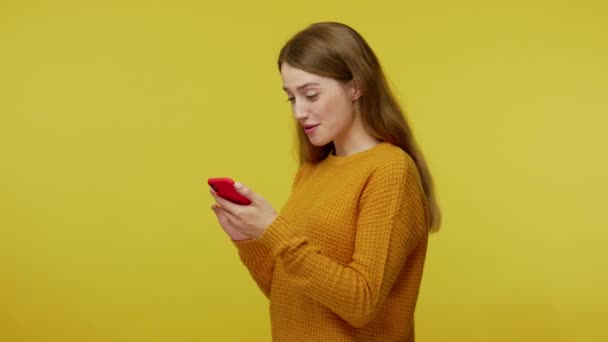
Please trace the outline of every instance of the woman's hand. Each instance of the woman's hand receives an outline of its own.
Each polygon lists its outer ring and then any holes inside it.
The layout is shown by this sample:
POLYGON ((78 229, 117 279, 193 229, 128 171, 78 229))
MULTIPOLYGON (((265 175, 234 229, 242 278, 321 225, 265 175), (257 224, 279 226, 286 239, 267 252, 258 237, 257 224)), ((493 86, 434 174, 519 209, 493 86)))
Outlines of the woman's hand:
POLYGON ((216 215, 221 226, 233 241, 239 241, 259 238, 268 226, 275 220, 278 215, 274 208, 262 197, 245 186, 239 183, 235 183, 235 188, 237 192, 246 197, 252 202, 248 205, 241 205, 233 203, 221 197, 212 189, 209 190, 217 203, 213 204, 211 208, 216 215))

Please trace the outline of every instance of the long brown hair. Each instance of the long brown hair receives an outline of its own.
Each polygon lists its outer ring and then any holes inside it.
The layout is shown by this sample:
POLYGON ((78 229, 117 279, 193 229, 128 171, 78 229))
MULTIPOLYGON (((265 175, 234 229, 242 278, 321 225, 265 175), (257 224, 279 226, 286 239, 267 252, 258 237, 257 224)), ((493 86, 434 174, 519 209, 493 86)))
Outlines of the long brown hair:
MULTIPOLYGON (((441 215, 434 189, 433 180, 426 162, 405 116, 405 111, 400 105, 393 94, 387 82, 378 59, 373 51, 360 34, 352 28, 344 24, 335 22, 321 22, 312 24, 292 37, 281 49, 278 60, 279 72, 284 62, 294 67, 319 76, 346 82, 353 80, 360 88, 363 94, 359 99, 360 113, 362 121, 370 135, 379 140, 389 142, 399 147, 411 156, 417 166, 430 210, 430 228, 432 232, 438 231, 441 223, 441 215)), ((300 166, 306 162, 315 163, 321 161, 331 153, 334 147, 332 142, 324 146, 317 147, 310 142, 296 120, 296 127, 300 166)))

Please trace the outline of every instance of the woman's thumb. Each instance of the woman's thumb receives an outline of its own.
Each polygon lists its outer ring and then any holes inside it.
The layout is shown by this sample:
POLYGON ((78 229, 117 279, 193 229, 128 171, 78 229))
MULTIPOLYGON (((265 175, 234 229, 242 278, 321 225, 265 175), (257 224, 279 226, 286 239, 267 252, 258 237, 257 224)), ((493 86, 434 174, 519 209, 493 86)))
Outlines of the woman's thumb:
POLYGON ((243 195, 248 195, 250 192, 248 188, 246 186, 239 182, 235 182, 234 186, 237 191, 238 192, 243 195))
POLYGON ((255 194, 247 187, 241 183, 236 181, 234 186, 237 192, 247 198, 251 201, 253 202, 255 197, 255 194))

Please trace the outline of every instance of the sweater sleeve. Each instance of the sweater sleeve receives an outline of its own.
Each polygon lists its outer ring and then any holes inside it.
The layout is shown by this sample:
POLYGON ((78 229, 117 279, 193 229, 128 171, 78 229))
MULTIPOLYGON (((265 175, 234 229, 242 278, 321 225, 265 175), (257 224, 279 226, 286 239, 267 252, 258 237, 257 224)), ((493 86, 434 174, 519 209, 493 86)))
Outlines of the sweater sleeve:
POLYGON ((291 284, 298 289, 334 312, 355 327, 363 327, 376 316, 382 307, 408 256, 428 232, 428 209, 415 164, 411 159, 406 158, 398 161, 393 160, 378 167, 373 171, 361 195, 359 206, 354 252, 350 263, 342 264, 321 253, 318 247, 311 245, 298 229, 281 216, 274 221, 259 239, 282 261, 291 284))
MULTIPOLYGON (((232 241, 238 251, 241 261, 247 268, 252 277, 260 289, 267 298, 269 298, 275 259, 271 252, 271 250, 257 239, 248 239, 250 240, 232 241)), ((291 192, 294 189, 301 177, 303 167, 299 167, 292 183, 291 192)))

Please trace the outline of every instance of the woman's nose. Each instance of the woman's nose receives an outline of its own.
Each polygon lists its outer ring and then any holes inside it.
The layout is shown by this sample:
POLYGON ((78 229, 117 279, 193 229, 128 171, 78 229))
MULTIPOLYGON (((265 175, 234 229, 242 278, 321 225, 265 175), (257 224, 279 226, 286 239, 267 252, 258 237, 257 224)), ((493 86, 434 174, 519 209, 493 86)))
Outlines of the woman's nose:
POLYGON ((308 108, 302 104, 300 104, 296 103, 294 106, 294 115, 296 119, 300 119, 304 118, 308 116, 308 108))

